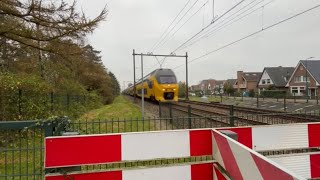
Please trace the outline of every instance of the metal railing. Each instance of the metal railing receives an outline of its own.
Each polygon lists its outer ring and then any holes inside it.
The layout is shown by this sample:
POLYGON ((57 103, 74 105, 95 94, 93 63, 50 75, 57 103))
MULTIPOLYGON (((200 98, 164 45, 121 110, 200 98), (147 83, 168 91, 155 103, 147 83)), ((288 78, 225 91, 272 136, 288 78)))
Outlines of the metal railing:
POLYGON ((52 93, 35 94, 26 90, 19 89, 5 94, 0 91, 0 121, 12 120, 31 119, 36 119, 45 117, 67 115, 70 117, 76 117, 82 113, 90 107, 95 106, 92 104, 98 104, 99 100, 96 96, 90 95, 60 94, 55 93, 51 92, 52 93))
MULTIPOLYGON (((44 168, 44 137, 60 135, 64 132, 78 132, 82 135, 91 134, 119 133, 130 132, 155 131, 166 130, 204 128, 226 127, 231 126, 246 126, 254 124, 253 122, 258 122, 255 124, 265 124, 292 123, 291 119, 283 120, 274 115, 254 115, 246 117, 239 115, 230 114, 225 116, 207 116, 203 117, 189 116, 185 117, 181 116, 175 116, 163 118, 127 119, 109 119, 83 120, 71 121, 67 118, 60 118, 42 121, 20 121, 0 122, 0 179, 8 180, 15 179, 43 179, 45 173, 44 168)), ((84 166, 81 167, 82 170, 105 169, 119 168, 141 166, 148 166, 166 164, 170 164, 182 162, 187 162, 211 160, 212 156, 204 156, 206 157, 190 158, 168 159, 162 159, 149 161, 133 162, 116 163, 104 165, 84 166)))

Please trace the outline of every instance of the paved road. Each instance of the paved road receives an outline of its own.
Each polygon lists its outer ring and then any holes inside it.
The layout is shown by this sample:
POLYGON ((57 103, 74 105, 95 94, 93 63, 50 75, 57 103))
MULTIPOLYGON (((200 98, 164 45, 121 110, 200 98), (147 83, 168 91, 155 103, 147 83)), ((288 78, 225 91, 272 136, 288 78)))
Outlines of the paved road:
MULTIPOLYGON (((293 99, 289 99, 291 100, 286 100, 286 111, 289 112, 300 112, 298 111, 304 112, 308 112, 315 113, 320 115, 320 106, 319 103, 318 105, 316 100, 311 100, 307 103, 306 104, 306 100, 296 100, 296 104, 293 99)), ((279 98, 278 102, 276 99, 264 98, 266 99, 259 99, 259 108, 266 109, 277 110, 284 111, 284 100, 279 98)), ((257 99, 255 98, 243 98, 243 102, 241 97, 239 98, 235 98, 231 97, 227 99, 222 100, 224 104, 235 105, 247 107, 251 107, 256 108, 257 106, 257 99)))

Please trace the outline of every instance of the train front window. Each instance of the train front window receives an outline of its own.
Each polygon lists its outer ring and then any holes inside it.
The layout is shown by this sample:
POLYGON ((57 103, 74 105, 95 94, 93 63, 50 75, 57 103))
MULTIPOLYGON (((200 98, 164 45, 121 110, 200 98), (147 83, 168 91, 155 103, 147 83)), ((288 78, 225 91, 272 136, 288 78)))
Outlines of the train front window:
POLYGON ((176 82, 176 78, 173 76, 160 76, 158 80, 158 83, 161 84, 175 84, 176 82))

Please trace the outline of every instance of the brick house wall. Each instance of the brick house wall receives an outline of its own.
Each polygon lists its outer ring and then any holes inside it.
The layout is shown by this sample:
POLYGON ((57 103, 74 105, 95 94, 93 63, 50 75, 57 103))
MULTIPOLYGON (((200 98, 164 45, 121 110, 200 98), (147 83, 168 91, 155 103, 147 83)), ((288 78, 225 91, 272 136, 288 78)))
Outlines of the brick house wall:
MULTIPOLYGON (((306 87, 306 82, 297 82, 296 79, 297 77, 306 76, 306 71, 305 67, 301 64, 297 67, 297 69, 292 76, 290 81, 287 86, 288 88, 289 86, 289 92, 292 93, 292 88, 298 88, 298 94, 296 95, 304 95, 304 88, 306 87)), ((316 81, 315 80, 310 73, 307 73, 308 79, 309 77, 310 82, 308 82, 308 89, 316 89, 316 95, 320 96, 320 87, 316 85, 316 81)), ((309 93, 310 95, 310 92, 309 93)))

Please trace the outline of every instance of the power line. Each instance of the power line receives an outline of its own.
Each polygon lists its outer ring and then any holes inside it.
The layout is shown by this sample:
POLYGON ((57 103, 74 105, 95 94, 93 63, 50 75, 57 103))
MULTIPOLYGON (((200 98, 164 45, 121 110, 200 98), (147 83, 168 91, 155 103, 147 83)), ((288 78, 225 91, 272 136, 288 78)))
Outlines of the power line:
POLYGON ((196 4, 199 0, 196 0, 192 5, 184 14, 173 27, 158 44, 154 49, 153 47, 153 50, 151 51, 153 51, 158 48, 158 47, 167 37, 170 33, 179 23, 188 13, 196 4))
POLYGON ((175 24, 163 38, 158 44, 158 45, 154 47, 152 51, 156 50, 158 48, 159 44, 161 44, 163 40, 165 40, 170 33, 179 23, 189 12, 197 3, 199 0, 196 0, 192 5, 183 15, 178 21, 176 24, 175 22, 175 24))
POLYGON ((159 43, 158 49, 160 47, 161 47, 166 43, 172 39, 175 35, 186 23, 190 21, 192 17, 193 17, 198 13, 199 13, 201 9, 203 9, 208 2, 207 0, 201 7, 186 20, 173 34, 165 41, 160 45, 159 43))
POLYGON ((178 50, 187 43, 194 38, 200 34, 206 29, 210 27, 211 25, 215 23, 231 11, 237 7, 245 1, 246 0, 242 0, 239 2, 224 13, 214 21, 213 21, 204 28, 200 30, 200 31, 195 34, 190 38, 182 44, 179 46, 173 51, 171 52, 174 52, 178 50))
POLYGON ((169 29, 171 26, 183 11, 187 6, 191 0, 188 0, 187 2, 177 15, 166 29, 162 34, 159 39, 152 47, 150 50, 151 52, 153 50, 155 46, 159 43, 163 36, 169 29))
MULTIPOLYGON (((222 18, 226 15, 231 11, 237 7, 238 6, 246 0, 242 0, 232 7, 225 12, 219 17, 214 21, 213 21, 208 25, 205 27, 200 31, 193 36, 189 39, 183 44, 177 48, 177 49, 172 52, 173 53, 179 48, 186 43, 192 39, 203 31, 209 27, 214 23, 218 21, 218 20, 222 18)), ((200 11, 207 2, 208 4, 208 0, 201 8, 186 21, 174 34, 178 31, 179 31, 181 27, 191 19, 191 17, 198 13, 198 11, 200 11)), ((163 64, 166 58, 165 56, 162 60, 162 64, 163 64)), ((257 0, 253 0, 255 1, 257 0)))
MULTIPOLYGON (((242 16, 239 16, 250 10, 265 0, 262 0, 250 8, 246 10, 234 17, 222 24, 219 24, 219 26, 214 26, 216 27, 209 29, 212 31, 209 31, 204 34, 198 38, 196 39, 191 43, 182 48, 183 49, 187 48, 190 46, 191 46, 205 38, 209 37, 215 34, 221 30, 227 27, 228 26, 233 24, 241 20, 249 15, 266 6, 270 4, 276 0, 272 0, 264 4, 257 8, 242 16)), ((227 20, 229 18, 228 16, 227 20)), ((231 15, 230 17, 232 17, 231 15)))
MULTIPOLYGON (((247 11, 264 1, 265 0, 262 0, 254 5, 254 6, 251 7, 245 11, 240 13, 241 14, 236 14, 238 13, 249 6, 256 1, 258 0, 254 0, 252 1, 248 4, 243 7, 226 18, 216 24, 208 29, 206 29, 206 32, 205 32, 201 35, 194 39, 193 42, 191 42, 188 46, 187 44, 183 47, 180 48, 184 49, 194 44, 199 41, 205 37, 207 37, 205 36, 213 31, 210 31, 216 28, 216 27, 220 27, 225 24, 227 24, 223 22, 227 21, 227 20, 235 15, 237 15, 236 17, 237 17, 247 11)), ((235 17, 233 18, 231 19, 234 19, 235 17)), ((228 23, 230 21, 229 19, 228 23)))
MULTIPOLYGON (((277 26, 288 21, 306 13, 320 7, 320 4, 313 7, 301 12, 287 18, 277 22, 262 29, 252 33, 235 41, 232 42, 221 47, 204 54, 195 58, 188 62, 193 62, 211 54, 219 51, 223 49, 233 45, 244 40, 249 38, 255 35, 272 28, 277 26)), ((173 69, 176 69, 182 66, 182 65, 178 66, 173 69)))

